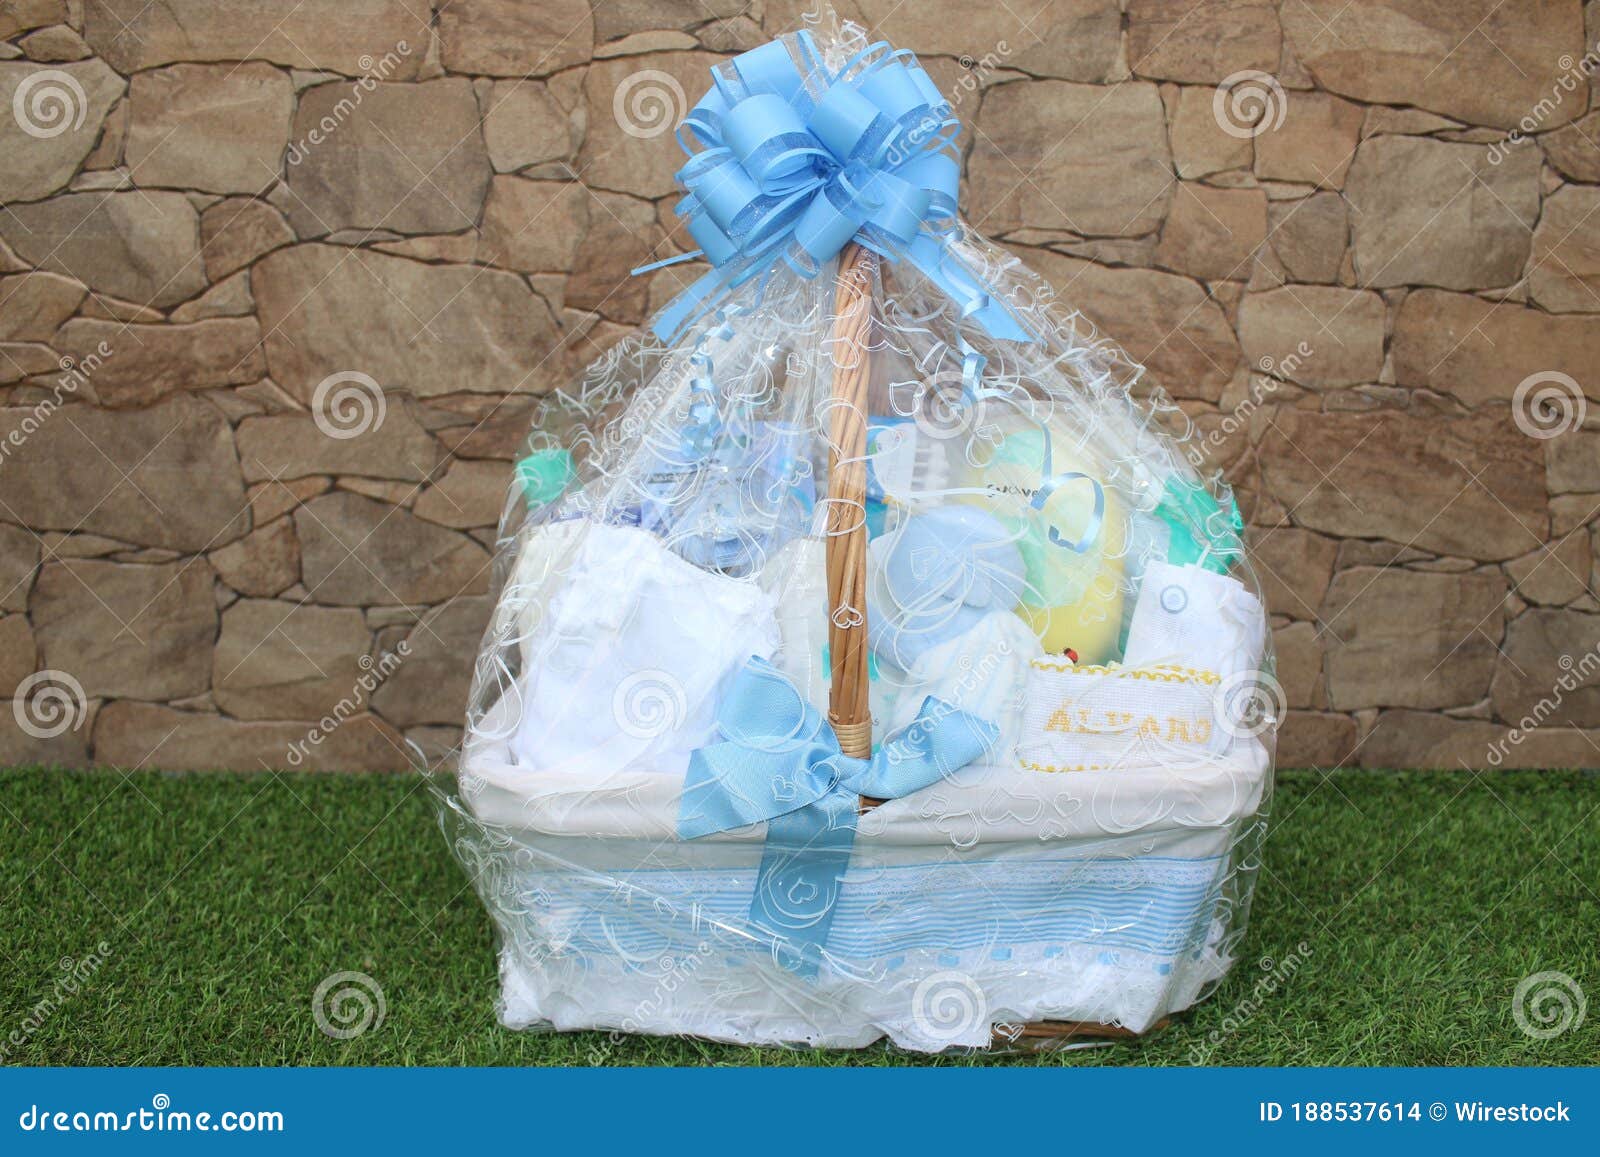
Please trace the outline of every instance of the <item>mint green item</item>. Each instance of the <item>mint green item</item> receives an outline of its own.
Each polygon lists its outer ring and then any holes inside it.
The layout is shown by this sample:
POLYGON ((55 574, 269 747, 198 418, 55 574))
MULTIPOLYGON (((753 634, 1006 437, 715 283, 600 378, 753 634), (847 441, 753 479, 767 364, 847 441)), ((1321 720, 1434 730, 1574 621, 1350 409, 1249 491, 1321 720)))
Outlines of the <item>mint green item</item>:
POLYGON ((559 498, 576 476, 570 453, 563 448, 537 450, 516 463, 515 473, 530 507, 543 506, 559 498))
POLYGON ((1156 509, 1156 515, 1168 524, 1170 535, 1167 562, 1177 565, 1200 563, 1204 568, 1219 574, 1226 574, 1233 558, 1243 554, 1241 538, 1243 523, 1237 505, 1230 501, 1227 515, 1223 514, 1220 504, 1204 487, 1169 476, 1163 499, 1156 509), (1196 538, 1196 530, 1205 538, 1203 542, 1196 538))

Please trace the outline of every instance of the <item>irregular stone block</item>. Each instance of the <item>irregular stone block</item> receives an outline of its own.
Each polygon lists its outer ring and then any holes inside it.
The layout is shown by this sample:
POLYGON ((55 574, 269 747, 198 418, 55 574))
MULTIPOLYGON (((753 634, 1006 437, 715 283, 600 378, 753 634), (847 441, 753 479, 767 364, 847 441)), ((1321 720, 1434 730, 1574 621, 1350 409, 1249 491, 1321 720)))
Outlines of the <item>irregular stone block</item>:
POLYGON ((1147 366, 1156 384, 1175 396, 1217 401, 1239 362, 1240 354, 1234 333, 1219 305, 1193 280, 1152 270, 1112 269, 1043 251, 1029 251, 1024 259, 1051 282, 1065 307, 1078 309, 1099 328, 1124 346, 1131 357, 1147 366))
POLYGON ((1348 212, 1344 199, 1336 193, 1322 192, 1299 200, 1274 202, 1268 206, 1269 234, 1273 251, 1292 280, 1305 283, 1332 284, 1338 281, 1348 246, 1348 212))
POLYGON ((1251 136, 1227 132, 1216 115, 1213 98, 1214 90, 1208 87, 1184 86, 1177 89, 1169 115, 1169 133, 1174 160, 1179 176, 1189 181, 1224 171, 1249 168, 1252 164, 1253 148, 1251 136))
POLYGON ((1378 293, 1325 286, 1292 285, 1261 293, 1247 293, 1239 312, 1239 338, 1247 363, 1263 372, 1312 387, 1333 387, 1377 382, 1384 360, 1386 306, 1378 293))
POLYGON ((653 200, 677 193, 673 176, 684 160, 674 131, 708 83, 710 71, 722 58, 704 52, 672 52, 597 61, 588 68, 584 83, 587 129, 576 167, 588 186, 653 200))
POLYGON ((418 517, 459 529, 497 526, 506 501, 512 475, 504 463, 491 461, 458 461, 452 463, 445 475, 419 495, 414 509, 418 517))
POLYGON ((590 206, 595 197, 580 182, 531 181, 515 177, 496 177, 491 185, 484 209, 482 229, 483 259, 499 267, 528 273, 570 272, 591 218, 590 206))
POLYGON ((1267 235, 1267 198, 1260 189, 1216 189, 1203 185, 1184 183, 1179 186, 1155 254, 1156 263, 1180 273, 1206 280, 1249 280, 1255 256, 1267 235))
POLYGON ((43 667, 67 672, 78 680, 88 698, 111 697, 160 701, 203 694, 210 686, 212 646, 218 629, 211 570, 202 562, 178 562, 161 565, 137 565, 98 560, 68 560, 44 565, 30 599, 30 613, 43 667))
POLYGON ((301 238, 319 237, 345 229, 384 229, 402 233, 449 233, 475 226, 492 171, 481 132, 478 105, 469 82, 460 77, 411 84, 379 84, 367 87, 336 80, 301 92, 288 153, 289 220, 301 238))
POLYGON ((1053 81, 1007 83, 993 88, 984 96, 968 166, 969 190, 966 208, 975 226, 996 236, 1021 227, 1069 230, 1080 235, 1137 237, 1160 227, 1172 196, 1172 162, 1160 96, 1153 84, 1127 83, 1108 88, 1053 81))
POLYGON ((288 223, 277 210, 265 202, 246 198, 229 198, 207 207, 200 219, 203 260, 207 277, 214 283, 247 266, 266 253, 294 242, 295 236, 288 223))
POLYGON ((1325 189, 1342 189, 1359 141, 1365 114, 1363 107, 1320 92, 1296 92, 1286 97, 1282 124, 1255 137, 1255 173, 1260 179, 1318 185, 1325 189))
POLYGON ((210 553, 209 558, 219 577, 229 587, 246 596, 268 597, 282 592, 299 580, 299 550, 291 519, 281 517, 239 540, 210 553))
POLYGON ((120 72, 130 73, 180 61, 228 61, 261 60, 296 69, 334 72, 354 76, 371 73, 395 80, 413 78, 422 65, 430 36, 431 11, 408 0, 309 0, 286 6, 278 0, 230 0, 223 18, 212 0, 164 0, 156 5, 143 0, 85 0, 83 33, 95 51, 120 72))
POLYGON ((254 719, 313 719, 329 713, 345 714, 365 708, 367 693, 361 689, 359 678, 371 668, 371 636, 360 611, 248 597, 235 603, 225 611, 213 659, 212 691, 219 709, 236 717, 254 719))
POLYGON ((318 384, 331 374, 352 370, 368 374, 387 389, 407 389, 419 396, 467 391, 505 393, 528 387, 534 367, 555 341, 555 327, 547 308, 520 277, 507 272, 462 266, 434 266, 391 256, 324 245, 301 245, 269 254, 251 272, 271 378, 300 400, 309 403, 318 384))
POLYGON ((513 77, 545 75, 586 62, 591 56, 596 32, 589 0, 542 0, 537 5, 514 0, 454 0, 438 10, 441 61, 449 72, 513 77))
POLYGON ((1290 710, 1277 737, 1276 763, 1279 768, 1335 768, 1343 765, 1357 748, 1357 727, 1354 719, 1345 715, 1320 712, 1290 710))
POLYGON ((107 766, 185 771, 207 771, 223 769, 305 771, 393 771, 411 767, 401 735, 371 714, 354 715, 325 730, 322 721, 286 722, 245 722, 214 715, 179 711, 163 706, 122 701, 109 704, 98 714, 93 731, 96 762, 107 766))
POLYGON ((1309 622, 1296 622, 1273 630, 1273 647, 1276 663, 1276 675, 1290 708, 1320 708, 1325 706, 1324 680, 1322 667, 1323 655, 1322 643, 1315 625, 1309 622))
POLYGON ((489 553, 467 536, 420 519, 408 511, 347 492, 337 491, 316 498, 296 510, 293 515, 302 551, 302 579, 313 601, 344 606, 434 604, 465 594, 481 593, 488 588, 489 553))
POLYGON ((6 523, 0 523, 0 611, 25 611, 27 599, 40 558, 40 548, 38 538, 26 529, 6 523))
POLYGON ((252 383, 266 375, 266 364, 260 348, 261 329, 253 317, 234 317, 201 321, 188 324, 127 326, 112 322, 77 317, 63 325, 53 345, 82 365, 91 355, 98 355, 101 362, 90 378, 100 403, 110 407, 146 406, 178 390, 197 390, 252 383))
POLYGON ((1600 313, 1600 227, 1594 223, 1600 210, 1600 188, 1564 186, 1547 198, 1534 235, 1528 287, 1532 300, 1551 312, 1600 313))
POLYGON ((492 600, 485 597, 463 597, 428 611, 407 637, 409 652, 403 663, 373 695, 374 709, 385 719, 403 728, 421 724, 458 724, 466 718, 467 698, 473 671, 471 662, 462 662, 462 656, 476 655, 492 611, 492 600))
POLYGON ((1600 378, 1593 371, 1600 362, 1600 324, 1586 317, 1559 317, 1512 303, 1490 303, 1474 296, 1424 289, 1407 294, 1398 314, 1392 343, 1396 379, 1402 386, 1433 389, 1454 396, 1468 406, 1510 402, 1523 379, 1536 372, 1562 373, 1574 379, 1593 399, 1600 399, 1600 378))
POLYGON ((581 136, 581 117, 562 107, 545 84, 522 79, 496 82, 484 102, 483 134, 490 161, 496 172, 510 172, 540 163, 570 159, 581 136))
POLYGON ((1547 440, 1545 444, 1548 488, 1551 494, 1600 492, 1600 432, 1571 429, 1547 440))
POLYGON ((326 420, 320 427, 312 414, 280 414, 246 418, 238 426, 237 439, 243 475, 249 483, 269 479, 293 479, 311 475, 334 474, 421 481, 434 475, 444 455, 436 439, 418 422, 414 409, 399 396, 385 399, 381 421, 374 406, 372 422, 356 436, 336 437, 326 431, 347 431, 355 428, 326 420))
POLYGON ((1578 599, 1590 589, 1590 577, 1593 564, 1590 537, 1586 532, 1579 530, 1505 564, 1516 594, 1527 602, 1556 606, 1564 605, 1578 599))
POLYGON ((221 193, 253 193, 271 186, 280 176, 294 102, 294 89, 287 74, 265 63, 230 65, 180 64, 139 73, 132 79, 129 96, 130 116, 125 147, 128 166, 141 187, 163 186, 221 193))
POLYGON ((1527 730, 1543 726, 1600 727, 1600 615, 1565 609, 1534 607, 1515 618, 1507 628, 1503 653, 1495 669, 1490 695, 1498 718, 1527 730))
POLYGON ((1456 719, 1430 712, 1395 710, 1380 713, 1359 753, 1360 764, 1367 768, 1439 770, 1584 768, 1596 766, 1596 749, 1600 744, 1600 732, 1584 732, 1573 728, 1552 726, 1525 732, 1486 720, 1456 719))
POLYGON ((48 272, 31 272, 0 278, 0 342, 50 343, 61 323, 73 314, 86 295, 87 289, 76 280, 48 272))
POLYGON ((1469 705, 1485 697, 1493 673, 1504 622, 1505 579, 1499 575, 1428 573, 1397 569, 1355 568, 1335 575, 1322 612, 1329 703, 1335 710, 1349 711, 1372 707, 1442 708, 1469 705))
MULTIPOLYGON (((13 701, 19 685, 36 671, 37 653, 27 616, 22 614, 0 615, 0 698, 13 701)), ((12 703, 13 710, 26 710, 26 705, 12 703)))
POLYGON ((1276 7, 1270 0, 1129 0, 1127 7, 1129 64, 1135 75, 1213 85, 1244 69, 1275 73, 1280 59, 1281 35, 1276 7))
POLYGON ((1251 529, 1248 536, 1250 558, 1262 587, 1262 594, 1269 612, 1297 619, 1315 619, 1331 579, 1338 548, 1335 540, 1293 527, 1251 529))
POLYGON ((249 530, 249 516, 231 431, 215 407, 183 394, 146 409, 120 413, 74 403, 41 416, 31 407, 0 408, 0 464, 9 514, 32 528, 103 534, 134 544, 188 552, 206 550, 234 540, 249 530))
POLYGON ((1535 439, 1509 435, 1503 416, 1447 420, 1431 415, 1391 413, 1320 413, 1292 410, 1278 412, 1261 441, 1260 458, 1266 488, 1304 527, 1337 536, 1376 537, 1445 554, 1492 560, 1517 557, 1546 540, 1548 525, 1542 447, 1535 439))
POLYGON ((1413 137, 1379 136, 1361 143, 1346 181, 1346 196, 1352 208, 1355 270, 1359 284, 1378 287, 1420 284, 1461 290, 1507 286, 1520 279, 1531 250, 1531 231, 1538 219, 1540 156, 1532 150, 1516 150, 1497 165, 1485 147, 1413 137))
POLYGON ((1321 86, 1357 100, 1392 105, 1411 105, 1476 124, 1508 128, 1538 111, 1540 123, 1552 127, 1584 112, 1581 92, 1567 92, 1557 104, 1561 75, 1585 50, 1582 14, 1576 3, 1503 4, 1493 0, 1362 0, 1296 0, 1281 7, 1282 27, 1299 59, 1321 86))
POLYGON ((126 82, 101 61, 91 60, 78 63, 44 65, 20 62, 0 62, 0 153, 7 161, 0 169, 0 205, 43 198, 67 186, 93 148, 106 117, 126 89, 126 82))
POLYGON ((0 236, 34 266, 73 277, 90 287, 135 303, 164 307, 185 300, 206 288, 199 250, 198 217, 188 198, 179 192, 143 191, 67 193, 42 202, 10 205, 0 217, 0 236))

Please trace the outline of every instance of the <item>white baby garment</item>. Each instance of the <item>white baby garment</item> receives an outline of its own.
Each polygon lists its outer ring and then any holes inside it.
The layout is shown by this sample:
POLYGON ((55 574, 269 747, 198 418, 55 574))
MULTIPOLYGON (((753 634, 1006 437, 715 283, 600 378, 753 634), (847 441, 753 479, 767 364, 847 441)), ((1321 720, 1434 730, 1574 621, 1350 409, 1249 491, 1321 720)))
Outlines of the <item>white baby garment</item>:
POLYGON ((998 727, 1002 734, 983 762, 1009 762, 1020 735, 1025 695, 1031 661, 1042 655, 1040 642, 1029 624, 1011 611, 997 611, 986 615, 964 633, 923 653, 906 673, 893 676, 899 683, 893 706, 893 729, 912 724, 927 697, 932 695, 998 727))
POLYGON ((1266 617, 1260 601, 1237 579, 1196 566, 1154 562, 1145 568, 1122 662, 1125 667, 1171 665, 1214 671, 1224 682, 1260 668, 1265 647, 1266 617))
POLYGON ((636 769, 682 776, 692 750, 715 740, 715 712, 730 679, 752 655, 770 656, 778 643, 773 597, 757 585, 698 568, 668 550, 649 531, 577 521, 543 528, 522 545, 541 577, 540 591, 553 591, 546 602, 527 596, 515 604, 524 663, 512 695, 522 701, 504 706, 518 721, 509 747, 516 763, 531 770, 613 772, 636 769))

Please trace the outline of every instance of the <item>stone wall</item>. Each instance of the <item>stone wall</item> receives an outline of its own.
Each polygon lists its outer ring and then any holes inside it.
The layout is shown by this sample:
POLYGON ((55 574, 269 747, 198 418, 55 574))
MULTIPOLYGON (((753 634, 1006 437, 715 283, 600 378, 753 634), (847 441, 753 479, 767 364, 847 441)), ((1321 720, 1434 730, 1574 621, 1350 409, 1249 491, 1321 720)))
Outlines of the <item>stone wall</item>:
MULTIPOLYGON (((0 717, 0 760, 174 767, 378 768, 400 765, 402 736, 435 750, 452 743, 486 606, 488 543, 531 400, 595 356, 670 294, 682 271, 631 280, 629 267, 684 247, 672 224, 673 120, 707 82, 706 67, 793 24, 800 5, 754 0, 2 0, 0 31, 0 687, 16 708, 0 717)), ((1283 764, 1600 766, 1600 604, 1594 596, 1600 437, 1583 397, 1600 398, 1600 112, 1591 89, 1600 0, 1245 0, 860 0, 841 9, 922 56, 969 126, 965 205, 972 224, 1015 249, 1139 359, 1192 416, 1241 495, 1270 595, 1287 703, 1283 764)))

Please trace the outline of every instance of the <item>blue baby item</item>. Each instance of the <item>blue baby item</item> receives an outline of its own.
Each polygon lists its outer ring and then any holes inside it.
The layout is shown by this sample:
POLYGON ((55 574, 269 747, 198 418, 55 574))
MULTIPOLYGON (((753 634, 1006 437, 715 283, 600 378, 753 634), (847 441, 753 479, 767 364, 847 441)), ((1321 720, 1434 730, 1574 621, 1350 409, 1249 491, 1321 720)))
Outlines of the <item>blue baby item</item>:
POLYGON ((670 452, 658 453, 644 482, 639 524, 657 534, 689 562, 738 575, 750 574, 788 540, 805 532, 813 513, 815 491, 809 461, 798 455, 802 433, 788 423, 755 421, 738 437, 725 437, 709 454, 697 451, 688 437, 670 452))
POLYGON ((1023 559, 1012 534, 1002 522, 976 506, 950 505, 911 516, 874 546, 873 555, 880 563, 878 612, 868 621, 869 643, 879 658, 908 669, 925 651, 960 636, 991 612, 1016 607, 1025 586, 1023 559))

